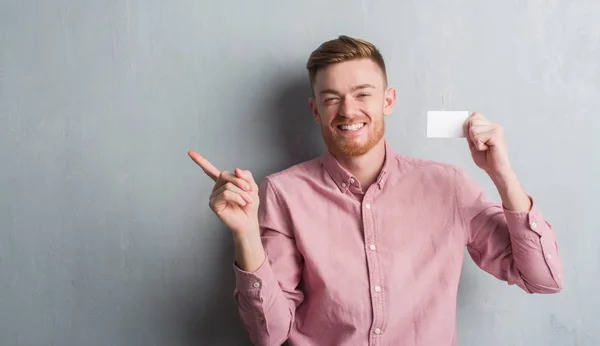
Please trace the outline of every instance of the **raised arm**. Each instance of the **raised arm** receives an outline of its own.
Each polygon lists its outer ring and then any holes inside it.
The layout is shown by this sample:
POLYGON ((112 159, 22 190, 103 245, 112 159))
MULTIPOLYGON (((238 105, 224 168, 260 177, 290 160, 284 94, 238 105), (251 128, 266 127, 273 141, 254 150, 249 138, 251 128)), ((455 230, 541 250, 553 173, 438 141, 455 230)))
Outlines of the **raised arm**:
POLYGON ((234 296, 238 304, 240 316, 251 339, 257 345, 281 345, 288 337, 294 321, 296 309, 304 297, 298 286, 302 274, 303 260, 297 249, 295 240, 289 225, 288 211, 278 197, 275 188, 270 180, 266 179, 261 183, 260 192, 261 206, 259 212, 260 232, 266 255, 264 261, 256 271, 252 272, 246 271, 234 264, 234 268, 236 275, 236 288, 234 292, 234 296))
POLYGON ((303 300, 303 295, 297 287, 302 273, 302 259, 296 248, 292 231, 289 225, 289 215, 287 210, 279 199, 273 184, 268 178, 258 187, 249 171, 238 169, 231 173, 225 171, 221 172, 208 161, 197 153, 189 151, 189 155, 215 183, 209 202, 211 209, 232 232, 235 249, 234 269, 236 280, 234 295, 243 324, 250 338, 255 345, 280 345, 287 340, 294 319, 296 308, 303 300))
POLYGON ((531 197, 523 189, 510 163, 502 126, 491 122, 479 113, 474 113, 464 122, 464 131, 473 160, 477 166, 487 173, 495 185, 503 203, 491 203, 485 196, 481 188, 465 175, 459 168, 456 172, 456 194, 459 217, 467 233, 469 253, 478 266, 498 278, 517 285, 529 293, 555 293, 563 288, 563 266, 559 256, 553 228, 545 219, 531 197))

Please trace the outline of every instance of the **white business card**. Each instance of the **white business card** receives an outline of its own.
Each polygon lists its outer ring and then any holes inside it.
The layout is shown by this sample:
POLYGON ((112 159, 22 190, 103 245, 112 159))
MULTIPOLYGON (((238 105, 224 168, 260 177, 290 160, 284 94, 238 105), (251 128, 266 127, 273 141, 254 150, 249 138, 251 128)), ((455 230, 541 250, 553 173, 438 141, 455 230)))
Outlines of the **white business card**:
POLYGON ((463 124, 469 116, 469 111, 427 111, 427 138, 465 138, 463 127, 463 124))

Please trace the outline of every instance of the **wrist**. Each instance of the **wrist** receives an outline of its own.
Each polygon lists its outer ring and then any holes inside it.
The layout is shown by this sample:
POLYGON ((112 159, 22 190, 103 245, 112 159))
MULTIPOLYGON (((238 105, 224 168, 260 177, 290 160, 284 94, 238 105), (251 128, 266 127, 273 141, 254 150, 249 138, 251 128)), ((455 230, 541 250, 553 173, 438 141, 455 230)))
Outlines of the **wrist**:
POLYGON ((499 190, 505 190, 514 185, 519 182, 518 181, 516 174, 513 170, 504 170, 506 171, 494 172, 488 172, 488 176, 490 177, 492 181, 499 190))
POLYGON ((260 235, 259 230, 250 230, 243 233, 234 235, 235 260, 238 267, 243 271, 252 272, 256 271, 263 263, 265 259, 265 252, 260 235))
POLYGON ((252 243, 255 243, 260 240, 260 234, 259 225, 258 224, 247 227, 242 230, 235 230, 232 232, 234 244, 241 246, 246 246, 252 243))
POLYGON ((503 207, 508 210, 513 211, 528 211, 531 207, 531 201, 521 185, 514 171, 510 171, 508 172, 504 172, 497 174, 490 174, 491 179, 495 185, 501 198, 503 207))

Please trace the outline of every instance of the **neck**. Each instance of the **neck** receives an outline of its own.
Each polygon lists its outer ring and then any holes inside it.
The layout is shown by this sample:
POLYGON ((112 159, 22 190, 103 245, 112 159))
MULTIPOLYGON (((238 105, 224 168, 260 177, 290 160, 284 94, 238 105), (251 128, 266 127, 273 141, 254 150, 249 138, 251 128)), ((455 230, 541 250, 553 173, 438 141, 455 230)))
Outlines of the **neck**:
POLYGON ((385 144, 383 139, 366 153, 360 156, 353 157, 339 156, 337 157, 338 163, 358 179, 362 187, 366 189, 375 182, 383 166, 385 159, 385 144))

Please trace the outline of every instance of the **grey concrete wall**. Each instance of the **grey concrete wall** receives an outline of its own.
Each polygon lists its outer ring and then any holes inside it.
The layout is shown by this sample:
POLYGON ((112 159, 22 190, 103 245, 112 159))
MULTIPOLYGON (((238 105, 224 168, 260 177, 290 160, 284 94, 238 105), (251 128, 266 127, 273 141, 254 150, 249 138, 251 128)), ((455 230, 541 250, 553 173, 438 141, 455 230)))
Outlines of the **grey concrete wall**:
POLYGON ((478 111, 505 126, 512 161, 523 183, 555 227, 565 267, 566 289, 557 296, 530 296, 491 277, 466 260, 458 300, 458 326, 460 345, 600 345, 600 231, 600 153, 600 2, 590 1, 295 1, 54 1, 0 0, 0 345, 247 345, 233 300, 232 247, 230 236, 206 205, 212 184, 185 154, 189 148, 201 152, 221 169, 250 168, 257 178, 320 154, 323 147, 306 102, 307 84, 304 65, 310 51, 323 41, 344 33, 376 42, 387 60, 391 84, 398 88, 398 105, 387 123, 389 141, 399 153, 458 164, 466 170, 495 198, 493 186, 472 162, 464 141, 425 139, 425 111, 442 109, 478 111))

